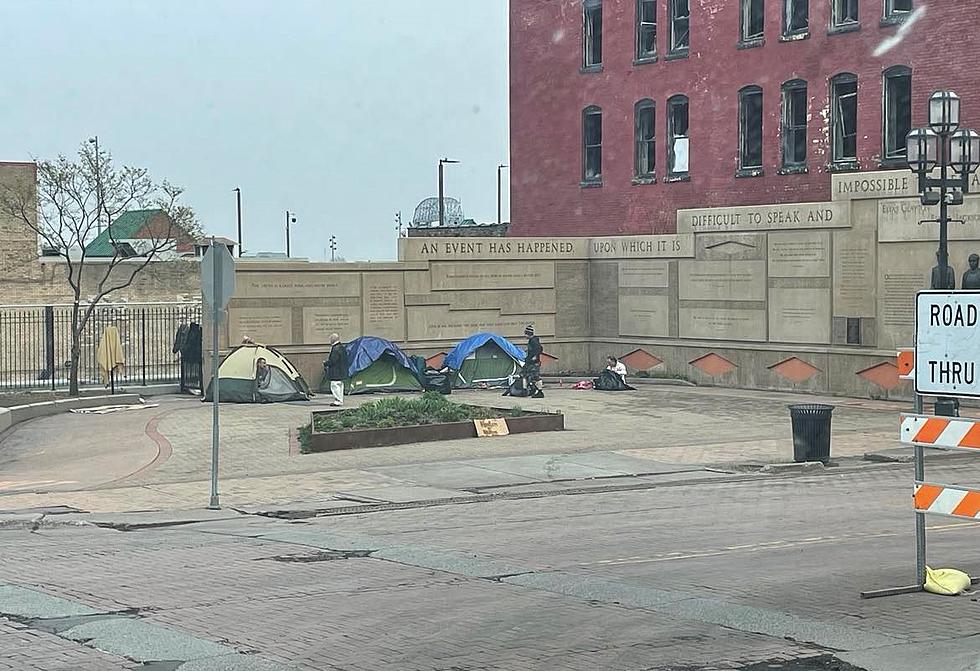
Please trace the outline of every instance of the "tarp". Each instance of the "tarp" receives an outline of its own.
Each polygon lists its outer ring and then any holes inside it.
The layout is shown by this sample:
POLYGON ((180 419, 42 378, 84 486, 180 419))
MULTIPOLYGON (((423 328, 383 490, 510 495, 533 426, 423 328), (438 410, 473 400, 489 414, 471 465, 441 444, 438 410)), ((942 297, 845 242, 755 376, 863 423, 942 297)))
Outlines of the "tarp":
MULTIPOLYGON (((219 366, 218 375, 220 386, 220 402, 240 403, 277 402, 299 400, 307 400, 311 395, 308 385, 295 367, 278 351, 270 347, 252 344, 240 346, 231 352, 219 366), (260 383, 256 378, 256 362, 262 357, 268 365, 268 375, 260 383)), ((213 397, 212 383, 209 382, 204 399, 210 401, 213 397)))
POLYGON ((353 394, 383 391, 417 391, 422 389, 419 374, 412 361, 397 345, 385 339, 371 336, 364 336, 353 340, 346 345, 348 360, 348 378, 346 386, 347 393, 353 394))
POLYGON ((371 336, 363 336, 353 340, 346 344, 349 368, 348 377, 352 377, 361 371, 365 370, 387 352, 403 367, 411 371, 415 370, 409 358, 397 345, 385 339, 371 336))
POLYGON ((511 343, 507 339, 493 333, 481 332, 470 336, 461 342, 444 357, 443 365, 454 370, 460 370, 463 361, 479 348, 488 342, 493 342, 514 360, 522 363, 526 356, 524 351, 511 343))

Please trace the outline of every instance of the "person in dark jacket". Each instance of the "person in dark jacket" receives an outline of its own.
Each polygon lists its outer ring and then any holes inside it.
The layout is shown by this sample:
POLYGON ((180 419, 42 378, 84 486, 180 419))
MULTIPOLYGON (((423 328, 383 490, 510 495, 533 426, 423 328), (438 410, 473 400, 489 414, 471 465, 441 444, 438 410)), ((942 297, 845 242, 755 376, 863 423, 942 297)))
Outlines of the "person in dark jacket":
POLYGON ((541 379, 540 375, 541 357, 543 350, 539 337, 534 334, 533 325, 526 325, 524 334, 528 337, 527 351, 522 373, 530 397, 537 398, 545 397, 541 388, 541 379))
POLYGON ((329 336, 328 342, 332 346, 327 360, 325 364, 325 373, 330 383, 330 389, 334 399, 333 406, 343 406, 344 382, 348 376, 349 364, 345 345, 341 342, 339 334, 335 333, 329 336))

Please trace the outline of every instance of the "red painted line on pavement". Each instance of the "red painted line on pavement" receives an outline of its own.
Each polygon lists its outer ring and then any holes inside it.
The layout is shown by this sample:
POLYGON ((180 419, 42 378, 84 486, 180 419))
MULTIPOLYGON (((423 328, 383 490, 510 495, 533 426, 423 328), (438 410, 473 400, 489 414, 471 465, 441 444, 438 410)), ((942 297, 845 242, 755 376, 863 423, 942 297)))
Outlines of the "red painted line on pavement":
POLYGON ((172 444, 158 429, 158 425, 161 419, 182 408, 175 408, 161 413, 151 418, 144 427, 144 434, 153 441, 157 448, 157 453, 154 459, 144 466, 129 474, 94 487, 92 489, 104 488, 121 483, 126 480, 151 472, 167 461, 173 454, 172 444))

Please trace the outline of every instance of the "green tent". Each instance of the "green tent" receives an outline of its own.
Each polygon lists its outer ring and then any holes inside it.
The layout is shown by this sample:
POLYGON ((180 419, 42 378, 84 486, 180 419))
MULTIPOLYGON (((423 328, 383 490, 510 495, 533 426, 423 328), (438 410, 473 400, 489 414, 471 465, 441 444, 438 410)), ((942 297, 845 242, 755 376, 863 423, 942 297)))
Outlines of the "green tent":
POLYGON ((376 392, 393 392, 422 391, 422 386, 413 372, 405 367, 393 356, 386 352, 366 368, 356 373, 346 381, 346 393, 353 394, 376 392))
POLYGON ((512 379, 520 375, 522 362, 500 347, 496 341, 491 339, 471 351, 462 361, 454 381, 454 388, 508 387, 512 379))

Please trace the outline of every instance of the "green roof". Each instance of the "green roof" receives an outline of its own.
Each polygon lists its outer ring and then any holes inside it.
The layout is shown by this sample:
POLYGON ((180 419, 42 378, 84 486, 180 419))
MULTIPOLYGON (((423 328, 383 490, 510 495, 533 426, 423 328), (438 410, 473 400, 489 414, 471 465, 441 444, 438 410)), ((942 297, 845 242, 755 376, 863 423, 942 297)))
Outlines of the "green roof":
POLYGON ((92 257, 112 257, 116 255, 112 243, 113 239, 117 241, 134 238, 156 215, 163 213, 161 209, 127 211, 119 215, 113 223, 86 246, 86 255, 92 257))

